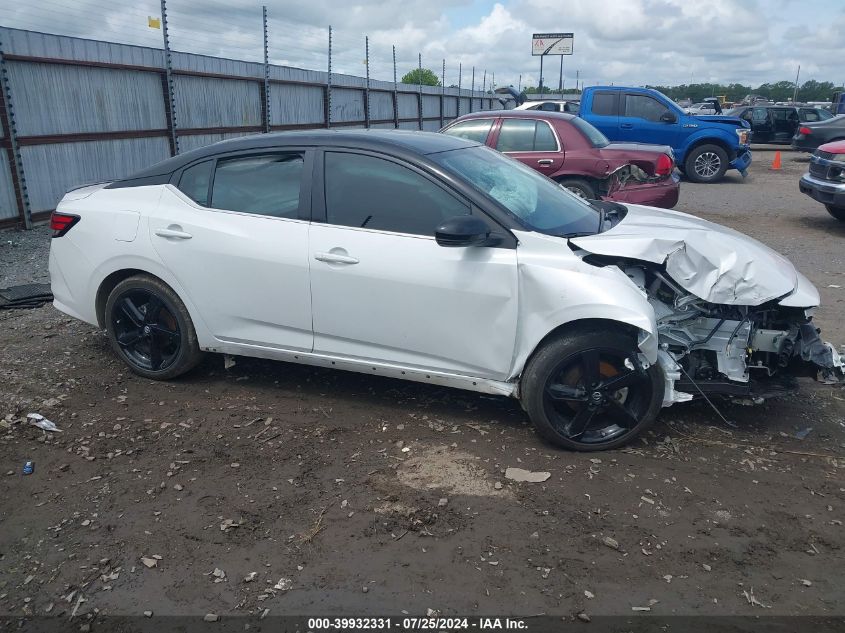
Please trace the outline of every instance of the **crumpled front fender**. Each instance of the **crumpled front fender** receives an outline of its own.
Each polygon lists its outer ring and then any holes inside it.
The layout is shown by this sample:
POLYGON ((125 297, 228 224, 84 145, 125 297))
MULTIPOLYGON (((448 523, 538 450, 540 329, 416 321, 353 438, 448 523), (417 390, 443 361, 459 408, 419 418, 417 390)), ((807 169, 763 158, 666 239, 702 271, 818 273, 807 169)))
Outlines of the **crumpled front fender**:
POLYGON ((596 267, 585 263, 567 247, 564 240, 535 233, 520 233, 517 236, 521 243, 531 247, 519 250, 519 279, 520 295, 519 318, 520 328, 511 378, 519 376, 528 358, 547 335, 562 326, 588 320, 600 320, 629 325, 638 331, 638 346, 645 359, 652 364, 657 362, 657 329, 653 308, 642 291, 616 266, 596 267))

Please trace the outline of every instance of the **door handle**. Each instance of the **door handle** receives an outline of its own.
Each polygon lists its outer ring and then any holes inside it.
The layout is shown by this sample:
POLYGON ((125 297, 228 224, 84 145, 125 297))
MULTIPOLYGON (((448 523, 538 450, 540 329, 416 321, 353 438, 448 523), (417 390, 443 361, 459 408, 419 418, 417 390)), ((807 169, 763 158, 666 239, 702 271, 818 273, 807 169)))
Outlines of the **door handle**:
POLYGON ((621 129, 633 129, 633 124, 627 123, 623 123, 619 125, 621 129))
POLYGON ((174 225, 170 225, 172 227, 156 229, 154 234, 160 237, 178 239, 186 240, 192 238, 192 234, 182 231, 180 226, 174 225))
POLYGON ((359 259, 351 256, 328 252, 329 253, 319 252, 314 255, 315 260, 331 264, 344 264, 351 265, 359 263, 359 259))
POLYGON ((537 162, 538 165, 545 166, 550 166, 555 162, 551 159, 539 159, 537 162))

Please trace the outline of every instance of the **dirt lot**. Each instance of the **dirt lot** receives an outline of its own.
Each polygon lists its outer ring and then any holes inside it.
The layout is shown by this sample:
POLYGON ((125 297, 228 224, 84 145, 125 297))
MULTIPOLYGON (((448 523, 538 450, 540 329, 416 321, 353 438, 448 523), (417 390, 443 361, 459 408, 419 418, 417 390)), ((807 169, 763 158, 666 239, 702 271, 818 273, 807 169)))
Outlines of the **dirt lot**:
MULTIPOLYGON (((842 573, 845 542, 845 392, 806 381, 798 396, 757 407, 719 405, 734 427, 725 424, 703 403, 664 409, 652 433, 628 449, 594 455, 567 453, 541 443, 517 404, 509 400, 373 377, 246 359, 227 371, 215 356, 186 378, 163 385, 134 377, 115 359, 102 333, 46 307, 0 314, 0 421, 0 578, 0 615, 77 613, 78 622, 98 614, 276 614, 425 614, 428 608, 447 614, 632 614, 632 607, 650 607, 653 615, 844 615, 842 573), (514 483, 503 478, 508 466, 551 472, 546 483, 514 483), (43 413, 63 430, 52 435, 16 422, 30 411, 43 413), (35 461, 34 475, 22 476, 24 461, 35 461)), ((790 257, 819 288, 824 303, 817 320, 829 340, 845 343, 843 242, 845 227, 797 190, 797 180, 807 165, 786 152, 783 171, 769 171, 772 153, 758 150, 748 179, 732 176, 719 186, 684 183, 678 208, 747 232, 790 257)), ((48 239, 43 228, 32 233, 0 232, 0 286, 44 279, 48 239)))

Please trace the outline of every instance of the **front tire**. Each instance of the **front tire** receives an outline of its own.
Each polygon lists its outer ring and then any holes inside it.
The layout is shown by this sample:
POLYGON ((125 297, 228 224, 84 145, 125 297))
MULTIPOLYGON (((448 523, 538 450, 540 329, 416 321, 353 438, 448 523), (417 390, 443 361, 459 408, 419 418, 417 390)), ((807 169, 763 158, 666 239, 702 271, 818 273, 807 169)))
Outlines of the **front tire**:
POLYGON ((634 338, 611 328, 580 328, 551 339, 530 360, 523 374, 521 386, 521 401, 538 434, 556 446, 579 451, 593 451, 613 449, 626 444, 652 425, 662 404, 664 385, 662 371, 656 364, 644 369, 640 364, 634 338))
POLYGON ((826 204, 825 207, 829 214, 837 220, 845 222, 845 207, 840 207, 828 204, 826 204))
POLYGON ((695 147, 685 161, 685 173, 688 179, 692 182, 709 184, 714 183, 722 179, 729 166, 728 156, 724 149, 716 145, 707 144, 695 147))
POLYGON ((188 372, 202 360, 202 353, 199 348, 195 330, 188 312, 184 304, 175 292, 161 280, 148 275, 136 275, 119 282, 109 295, 106 305, 104 319, 109 340, 116 354, 138 375, 155 380, 167 380, 188 372))

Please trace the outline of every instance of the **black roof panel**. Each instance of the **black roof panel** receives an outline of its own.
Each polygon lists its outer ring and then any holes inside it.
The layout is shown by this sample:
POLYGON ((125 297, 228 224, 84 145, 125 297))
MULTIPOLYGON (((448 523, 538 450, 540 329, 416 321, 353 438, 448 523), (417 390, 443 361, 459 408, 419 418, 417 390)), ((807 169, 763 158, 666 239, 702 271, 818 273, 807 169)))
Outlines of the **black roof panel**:
POLYGON ((351 148, 398 153, 408 152, 421 155, 480 145, 476 142, 438 133, 406 130, 366 130, 322 129, 254 134, 218 142, 166 159, 109 186, 115 188, 128 185, 132 181, 170 174, 195 161, 225 153, 256 149, 280 149, 293 146, 298 147, 316 146, 321 147, 351 148))

